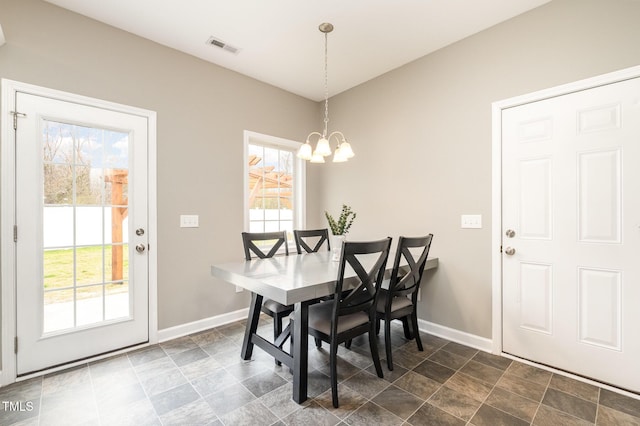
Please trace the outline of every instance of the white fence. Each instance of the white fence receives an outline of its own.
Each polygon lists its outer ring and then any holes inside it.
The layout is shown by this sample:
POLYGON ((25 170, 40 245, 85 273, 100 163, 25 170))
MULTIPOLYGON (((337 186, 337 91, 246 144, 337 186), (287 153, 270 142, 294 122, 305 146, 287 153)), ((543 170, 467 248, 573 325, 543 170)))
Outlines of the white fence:
MULTIPOLYGON (((111 244, 112 238, 111 207, 94 206, 75 207, 75 245, 88 245, 111 244)), ((62 207, 44 207, 43 218, 43 240, 44 248, 62 247, 74 245, 74 207, 66 206, 62 207)), ((122 241, 128 244, 128 218, 125 218, 122 225, 122 241)))

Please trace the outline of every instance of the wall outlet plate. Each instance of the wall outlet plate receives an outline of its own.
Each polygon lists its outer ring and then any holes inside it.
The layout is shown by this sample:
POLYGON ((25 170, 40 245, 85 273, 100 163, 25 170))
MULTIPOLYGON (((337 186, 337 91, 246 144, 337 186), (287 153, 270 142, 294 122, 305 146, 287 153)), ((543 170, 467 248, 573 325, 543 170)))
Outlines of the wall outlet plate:
POLYGON ((180 227, 186 228, 190 228, 199 227, 199 216, 197 215, 180 215, 180 227))
POLYGON ((461 228, 473 228, 477 229, 482 228, 482 216, 480 215, 461 215, 461 228))

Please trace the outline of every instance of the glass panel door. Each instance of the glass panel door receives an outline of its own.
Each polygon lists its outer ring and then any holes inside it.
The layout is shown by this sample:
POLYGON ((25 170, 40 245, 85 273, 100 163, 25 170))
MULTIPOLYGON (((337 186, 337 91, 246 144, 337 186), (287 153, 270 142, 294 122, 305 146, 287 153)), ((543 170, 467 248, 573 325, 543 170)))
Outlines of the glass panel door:
POLYGON ((18 234, 16 249, 16 324, 18 340, 17 374, 21 375, 148 341, 149 327, 148 235, 146 231, 148 218, 147 171, 148 117, 123 106, 85 98, 82 103, 52 97, 18 92, 16 96, 16 109, 25 114, 16 131, 16 219, 18 234))

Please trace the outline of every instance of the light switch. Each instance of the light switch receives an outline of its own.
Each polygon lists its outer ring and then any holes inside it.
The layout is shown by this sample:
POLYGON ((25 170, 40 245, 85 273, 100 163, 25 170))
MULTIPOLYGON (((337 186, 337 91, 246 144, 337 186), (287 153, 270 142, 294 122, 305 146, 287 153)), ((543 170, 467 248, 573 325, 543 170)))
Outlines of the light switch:
POLYGON ((199 227, 199 216, 197 215, 180 215, 180 227, 187 228, 195 228, 199 227))
POLYGON ((461 228, 482 228, 482 216, 480 215, 461 215, 461 228))

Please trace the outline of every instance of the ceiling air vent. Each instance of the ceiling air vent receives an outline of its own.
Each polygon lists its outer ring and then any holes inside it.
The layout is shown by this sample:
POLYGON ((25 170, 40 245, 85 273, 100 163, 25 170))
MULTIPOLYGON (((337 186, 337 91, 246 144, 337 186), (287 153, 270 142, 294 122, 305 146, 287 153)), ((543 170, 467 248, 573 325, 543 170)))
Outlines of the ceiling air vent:
POLYGON ((236 55, 239 53, 240 49, 236 47, 232 46, 217 38, 213 36, 212 36, 207 40, 206 44, 216 47, 236 55))

